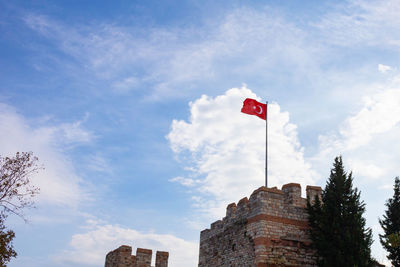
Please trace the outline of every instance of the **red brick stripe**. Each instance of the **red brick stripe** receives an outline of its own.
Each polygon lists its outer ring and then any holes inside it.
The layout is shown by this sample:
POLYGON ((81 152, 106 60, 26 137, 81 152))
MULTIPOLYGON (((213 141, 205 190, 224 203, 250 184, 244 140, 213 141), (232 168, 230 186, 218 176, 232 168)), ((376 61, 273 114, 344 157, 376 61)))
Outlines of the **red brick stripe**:
POLYGON ((152 254, 152 250, 140 248, 137 248, 137 253, 152 254))
POLYGON ((308 223, 307 221, 303 221, 299 220, 284 218, 281 217, 264 214, 260 214, 248 219, 248 223, 252 223, 262 221, 267 221, 280 223, 285 224, 293 225, 298 227, 302 229, 306 229, 309 228, 308 223))

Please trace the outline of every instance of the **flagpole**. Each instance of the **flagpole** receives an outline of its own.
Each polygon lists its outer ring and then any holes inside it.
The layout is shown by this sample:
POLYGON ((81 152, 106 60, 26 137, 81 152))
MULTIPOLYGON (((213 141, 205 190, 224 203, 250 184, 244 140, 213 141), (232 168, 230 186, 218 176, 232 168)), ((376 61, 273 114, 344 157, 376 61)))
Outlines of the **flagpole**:
POLYGON ((268 112, 268 101, 266 101, 266 146, 265 167, 265 187, 268 187, 268 122, 267 118, 268 112))

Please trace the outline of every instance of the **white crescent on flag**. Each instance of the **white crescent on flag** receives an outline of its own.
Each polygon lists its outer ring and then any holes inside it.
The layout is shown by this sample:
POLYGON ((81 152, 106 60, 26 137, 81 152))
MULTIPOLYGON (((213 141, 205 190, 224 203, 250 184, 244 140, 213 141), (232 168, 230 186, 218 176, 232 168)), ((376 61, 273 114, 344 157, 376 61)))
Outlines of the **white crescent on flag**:
POLYGON ((263 108, 259 105, 256 106, 260 108, 260 111, 258 112, 256 107, 256 113, 258 114, 262 114, 263 110, 263 108))

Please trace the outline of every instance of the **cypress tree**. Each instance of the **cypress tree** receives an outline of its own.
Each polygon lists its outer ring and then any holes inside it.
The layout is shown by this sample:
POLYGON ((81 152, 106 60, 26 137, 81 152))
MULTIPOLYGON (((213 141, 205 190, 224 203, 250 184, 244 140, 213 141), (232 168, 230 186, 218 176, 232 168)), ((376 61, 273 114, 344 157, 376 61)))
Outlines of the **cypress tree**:
POLYGON ((379 219, 379 222, 385 234, 379 235, 380 241, 382 245, 389 253, 388 257, 391 261, 392 265, 396 267, 400 267, 400 230, 400 181, 399 177, 395 177, 394 193, 393 197, 388 199, 386 203, 387 210, 383 216, 383 220, 379 219))
POLYGON ((307 210, 309 215, 310 235, 313 245, 317 252, 319 266, 356 266, 360 267, 365 266, 371 266, 372 262, 371 255, 372 233, 371 229, 365 227, 366 222, 362 215, 365 211, 365 205, 360 199, 360 193, 357 188, 353 189, 353 182, 352 173, 347 174, 344 169, 341 157, 336 157, 328 180, 325 188, 322 193, 322 202, 317 196, 314 200, 312 204, 309 198, 307 204, 307 210))

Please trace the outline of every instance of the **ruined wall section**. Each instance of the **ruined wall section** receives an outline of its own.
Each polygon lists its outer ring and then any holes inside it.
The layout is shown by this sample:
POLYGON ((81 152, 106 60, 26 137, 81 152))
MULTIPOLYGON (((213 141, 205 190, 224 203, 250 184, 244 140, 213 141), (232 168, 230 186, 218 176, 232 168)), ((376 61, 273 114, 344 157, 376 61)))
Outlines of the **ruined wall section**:
MULTIPOLYGON (((253 192, 249 200, 245 197, 236 206, 234 202, 228 206, 226 216, 221 220, 211 224, 211 228, 201 232, 200 241, 199 267, 212 266, 255 266, 259 267, 274 266, 316 266, 314 252, 310 247, 311 243, 307 234, 308 224, 306 210, 306 199, 301 197, 301 189, 300 184, 285 184, 282 189, 261 187, 253 192)), ((321 187, 307 187, 307 196, 321 195, 321 187)))
MULTIPOLYGON (((113 251, 109 252, 106 256, 105 267, 151 267, 152 250, 140 248, 137 248, 136 255, 132 255, 132 247, 123 245, 113 251)), ((156 256, 156 263, 155 267, 168 267, 168 262, 169 252, 157 251, 156 256)))

